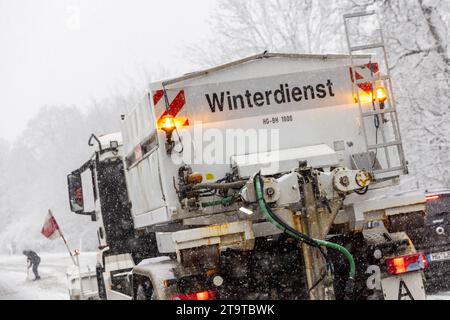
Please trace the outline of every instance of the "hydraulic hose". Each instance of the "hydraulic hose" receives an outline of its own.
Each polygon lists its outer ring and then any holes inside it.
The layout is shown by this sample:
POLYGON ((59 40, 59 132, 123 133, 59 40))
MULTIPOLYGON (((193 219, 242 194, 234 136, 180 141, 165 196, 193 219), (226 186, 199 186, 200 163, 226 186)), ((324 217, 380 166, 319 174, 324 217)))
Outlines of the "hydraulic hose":
POLYGON ((316 239, 314 239, 315 242, 321 246, 336 250, 343 254, 347 259, 349 264, 349 279, 353 280, 355 279, 356 269, 355 262, 353 257, 351 253, 344 247, 338 244, 332 242, 316 239))
POLYGON ((349 296, 353 291, 355 277, 356 271, 354 258, 346 248, 338 244, 322 240, 313 239, 308 236, 301 233, 289 226, 274 214, 272 213, 270 208, 268 208, 264 199, 263 194, 262 179, 259 173, 254 178, 254 182, 257 200, 260 210, 269 222, 270 222, 285 233, 311 246, 318 247, 323 246, 340 252, 347 258, 349 265, 349 274, 346 289, 346 296, 349 296))
POLYGON ((195 190, 202 189, 211 189, 222 190, 235 189, 239 189, 243 187, 246 183, 248 181, 244 180, 240 180, 242 181, 238 181, 226 183, 200 183, 193 186, 194 191, 195 190))
POLYGON ((210 207, 218 205, 228 205, 232 204, 235 199, 233 196, 228 196, 230 197, 223 198, 223 199, 206 202, 204 202, 201 204, 203 208, 210 207))

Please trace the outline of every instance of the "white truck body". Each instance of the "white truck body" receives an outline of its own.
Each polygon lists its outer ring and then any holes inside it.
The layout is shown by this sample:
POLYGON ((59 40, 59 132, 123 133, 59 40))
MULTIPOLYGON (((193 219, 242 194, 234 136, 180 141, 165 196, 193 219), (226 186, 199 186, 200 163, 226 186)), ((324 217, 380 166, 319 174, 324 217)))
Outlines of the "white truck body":
MULTIPOLYGON (((261 216, 255 215, 251 217, 240 214, 227 214, 227 208, 211 208, 201 207, 197 210, 190 210, 180 200, 176 182, 181 166, 187 165, 202 176, 204 182, 214 182, 233 172, 243 179, 249 179, 260 170, 262 175, 274 175, 289 172, 303 161, 307 161, 308 165, 326 173, 340 167, 358 170, 378 171, 374 181, 365 195, 349 195, 335 220, 335 224, 345 224, 348 231, 362 231, 366 223, 412 212, 422 212, 425 207, 425 196, 421 194, 405 197, 386 197, 394 192, 401 176, 408 172, 402 167, 403 155, 395 152, 395 145, 386 144, 384 154, 370 152, 380 139, 372 117, 364 117, 362 113, 371 113, 373 104, 362 101, 360 109, 355 96, 355 86, 348 55, 335 55, 263 54, 169 80, 152 83, 149 92, 122 122, 127 184, 132 205, 132 213, 135 229, 155 230, 159 252, 163 254, 177 252, 178 258, 181 250, 218 244, 221 249, 232 248, 251 251, 255 238, 279 234, 279 230, 268 222, 261 222, 261 216), (160 123, 167 114, 178 120, 177 128, 173 133, 174 151, 167 152, 168 135, 160 128, 160 123), (158 228, 170 225, 175 222, 198 229, 158 232, 158 228)), ((353 56, 353 63, 361 66, 358 70, 361 79, 374 77, 372 69, 374 62, 371 56, 353 56)), ((281 208, 277 213, 293 226, 292 212, 281 208)), ((419 299, 423 298, 421 273, 416 271, 415 276, 419 299)), ((385 130, 382 139, 393 140, 394 133, 385 130)), ((386 298, 396 294, 382 289, 386 298)), ((413 247, 407 253, 415 252, 413 247)), ((381 286, 381 278, 376 282, 381 286)))
MULTIPOLYGON (((190 152, 189 159, 183 158, 184 162, 192 166, 193 170, 213 179, 224 176, 234 164, 245 176, 261 164, 263 171, 277 157, 276 161, 282 169, 287 169, 300 160, 307 160, 315 165, 325 167, 341 166, 352 167, 351 155, 368 152, 362 131, 359 110, 354 100, 353 87, 348 65, 348 56, 338 55, 268 55, 267 57, 239 62, 198 73, 198 75, 165 87, 169 102, 181 104, 178 116, 187 118, 190 125, 177 130, 183 138, 184 153, 190 152), (224 155, 218 158, 221 162, 207 163, 208 159, 203 159, 205 148, 217 136, 225 137, 221 149, 214 151, 224 155), (267 130, 269 144, 261 146, 245 143, 247 129, 267 130), (224 93, 224 111, 213 111, 206 95, 211 99, 214 92, 219 96, 224 93), (289 101, 285 91, 285 103, 276 104, 273 94, 281 86, 291 89, 289 101), (226 140, 227 130, 241 130, 241 140, 236 142, 234 148, 229 146, 230 139, 226 140), (232 97, 241 95, 245 101, 243 109, 238 96, 236 110, 231 97, 232 109, 227 106, 227 92, 232 97), (292 92, 296 87, 302 89, 303 99, 295 103, 292 92), (255 99, 262 107, 254 106, 255 96, 259 92, 265 99, 255 99), (313 86, 315 94, 314 100, 310 90, 303 90, 305 86, 313 86), (206 136, 199 136, 195 129, 200 130, 199 121, 206 136), (246 90, 253 95, 249 98, 254 107, 249 107, 246 90), (272 92, 267 101, 267 91, 272 92)), ((127 181, 131 191, 132 210, 135 226, 140 228, 172 221, 171 217, 181 211, 173 184, 173 177, 177 176, 178 167, 164 149, 165 133, 157 130, 157 120, 165 111, 164 97, 157 98, 162 88, 162 82, 152 83, 150 97, 145 97, 127 117, 123 123, 124 150, 128 159, 141 159, 128 162, 127 181), (147 143, 152 138, 152 147, 143 155, 141 144, 147 143)), ((375 129, 368 126, 369 140, 375 138, 375 129)), ((360 63, 367 64, 370 60, 370 56, 362 56, 360 63)), ((379 158, 382 167, 386 159, 379 158)), ((283 100, 280 93, 277 101, 283 100)))

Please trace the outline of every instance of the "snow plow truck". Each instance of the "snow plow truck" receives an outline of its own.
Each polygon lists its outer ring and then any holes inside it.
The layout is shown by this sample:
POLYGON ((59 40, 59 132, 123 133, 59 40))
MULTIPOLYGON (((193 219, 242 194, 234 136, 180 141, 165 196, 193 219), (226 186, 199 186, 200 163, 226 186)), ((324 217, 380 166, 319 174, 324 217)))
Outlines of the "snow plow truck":
MULTIPOLYGON (((345 299, 426 299, 422 272, 427 266, 426 256, 416 250, 407 232, 424 224, 426 198, 421 192, 394 197, 402 176, 408 174, 391 80, 386 62, 371 55, 354 52, 384 47, 382 43, 352 46, 349 39, 350 55, 325 55, 264 53, 205 70, 154 83, 130 113, 122 117, 122 133, 99 137, 91 136, 90 143, 94 148, 94 155, 82 167, 68 175, 69 195, 72 212, 89 215, 99 223, 99 258, 97 274, 100 297, 107 299, 205 300, 212 299, 303 299, 322 300, 345 299), (95 204, 94 212, 84 212, 83 180, 80 175, 90 168, 95 204)), ((345 20, 374 15, 373 11, 345 15, 345 20)))

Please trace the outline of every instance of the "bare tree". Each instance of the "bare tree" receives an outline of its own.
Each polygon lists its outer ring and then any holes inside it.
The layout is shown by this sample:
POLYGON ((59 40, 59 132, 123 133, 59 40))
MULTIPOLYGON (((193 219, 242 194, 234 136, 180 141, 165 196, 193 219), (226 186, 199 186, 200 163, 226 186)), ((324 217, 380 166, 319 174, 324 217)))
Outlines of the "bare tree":
POLYGON ((211 22, 212 36, 201 44, 190 48, 192 61, 203 67, 218 64, 265 51, 307 53, 347 53, 342 16, 346 12, 375 8, 379 9, 383 29, 385 34, 400 116, 403 138, 412 173, 418 177, 423 186, 444 185, 450 184, 450 101, 449 46, 450 0, 330 0, 326 1, 312 0, 267 0, 263 1, 221 0, 219 8, 211 22))
POLYGON ((380 6, 386 26, 385 30, 387 37, 390 56, 392 63, 392 72, 395 78, 397 97, 400 107, 404 140, 408 157, 413 172, 419 179, 422 185, 426 187, 450 185, 450 125, 450 68, 448 51, 449 45, 448 36, 450 12, 448 1, 430 0, 420 0, 410 1, 402 0, 400 1, 376 1, 380 6))
POLYGON ((334 14, 332 8, 335 4, 329 1, 303 0, 220 0, 218 9, 211 21, 212 36, 201 44, 189 47, 188 50, 190 59, 198 66, 205 67, 266 51, 273 52, 287 52, 316 53, 328 49, 324 44, 333 36, 333 24, 340 18, 334 14))
MULTIPOLYGON (((84 225, 84 219, 69 213, 66 179, 67 174, 81 165, 91 156, 92 150, 88 147, 87 142, 91 133, 101 134, 120 131, 120 117, 125 107, 135 103, 134 92, 128 94, 111 96, 110 98, 97 101, 83 113, 78 107, 59 105, 42 107, 39 113, 29 121, 25 130, 16 141, 8 154, 0 158, 0 187, 4 186, 0 195, 0 212, 2 219, 0 238, 0 251, 12 242, 17 243, 20 249, 27 247, 49 250, 55 249, 64 250, 60 241, 49 242, 41 236, 40 231, 46 211, 51 208, 58 217, 58 222, 63 226, 66 236, 70 240, 77 241, 81 236, 86 247, 94 250, 96 245, 95 224, 84 225), (8 169, 3 171, 2 167, 8 169)), ((142 89, 140 95, 145 94, 142 89)))

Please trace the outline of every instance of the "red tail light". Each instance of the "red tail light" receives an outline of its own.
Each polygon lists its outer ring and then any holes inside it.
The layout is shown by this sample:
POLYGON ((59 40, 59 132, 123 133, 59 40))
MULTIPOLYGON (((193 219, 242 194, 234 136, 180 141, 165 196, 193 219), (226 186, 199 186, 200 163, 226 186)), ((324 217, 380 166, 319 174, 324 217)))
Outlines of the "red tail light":
POLYGON ((193 293, 185 294, 177 296, 172 297, 172 300, 215 300, 216 298, 216 294, 214 291, 208 290, 210 291, 202 291, 193 293))
POLYGON ((432 201, 438 200, 440 197, 439 195, 428 195, 427 197, 426 195, 426 200, 427 202, 432 201))
POLYGON ((387 269, 388 267, 388 273, 394 275, 415 271, 424 269, 428 267, 428 262, 425 255, 421 253, 411 255, 386 259, 387 269))

